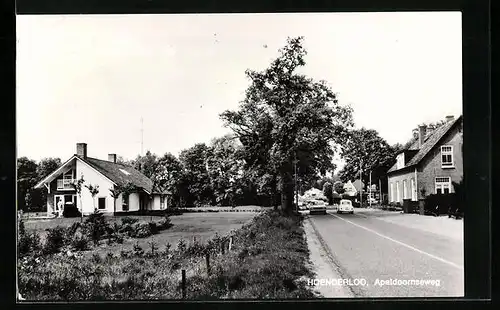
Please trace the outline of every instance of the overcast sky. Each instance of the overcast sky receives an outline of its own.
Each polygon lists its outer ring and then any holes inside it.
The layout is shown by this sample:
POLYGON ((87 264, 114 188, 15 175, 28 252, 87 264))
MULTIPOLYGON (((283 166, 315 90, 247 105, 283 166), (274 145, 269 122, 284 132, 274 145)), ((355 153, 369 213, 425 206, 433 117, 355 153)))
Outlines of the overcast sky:
POLYGON ((222 123, 218 115, 226 109, 236 109, 249 83, 244 74, 246 69, 263 70, 278 54, 278 49, 285 45, 287 37, 302 36, 308 53, 304 72, 312 78, 326 80, 339 95, 339 101, 353 105, 356 126, 375 129, 391 144, 406 142, 411 136, 412 129, 422 122, 438 121, 448 115, 462 114, 462 87, 461 14, 457 12, 421 13, 265 14, 149 15, 125 15, 17 16, 17 127, 18 155, 38 160, 45 157, 59 157, 64 161, 76 152, 76 142, 88 143, 88 156, 106 159, 109 152, 131 159, 141 153, 141 116, 143 120, 144 153, 148 149, 157 154, 169 152, 177 155, 181 150, 229 132, 222 123))

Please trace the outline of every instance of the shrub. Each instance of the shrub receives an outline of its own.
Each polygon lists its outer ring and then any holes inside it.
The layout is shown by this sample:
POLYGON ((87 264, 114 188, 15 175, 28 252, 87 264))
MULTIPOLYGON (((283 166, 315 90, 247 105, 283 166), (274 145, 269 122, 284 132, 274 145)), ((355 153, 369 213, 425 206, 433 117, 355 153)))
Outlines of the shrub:
POLYGON ((25 227, 24 222, 21 218, 19 221, 18 227, 19 235, 24 235, 26 231, 25 232, 25 227))
POLYGON ((66 230, 65 228, 60 226, 55 226, 57 227, 47 229, 48 234, 47 232, 46 242, 44 248, 44 253, 49 254, 51 254, 59 252, 61 248, 65 245, 66 230))
POLYGON ((431 194, 426 197, 424 206, 426 214, 438 215, 443 214, 447 214, 452 206, 454 198, 454 194, 431 194))
POLYGON ((133 225, 133 232, 132 237, 140 238, 144 238, 152 235, 151 227, 150 226, 148 222, 138 222, 133 225))
POLYGON ((31 233, 25 233, 21 234, 18 240, 18 251, 20 256, 23 256, 29 254, 38 254, 42 247, 41 244, 40 236, 35 232, 31 233))
POLYGON ((150 221, 149 223, 148 221, 149 228, 151 232, 151 234, 157 234, 159 231, 159 229, 156 222, 152 221, 150 221))
POLYGON ((131 223, 127 223, 120 226, 118 232, 124 234, 129 235, 127 236, 132 237, 134 234, 135 233, 134 228, 131 223))
POLYGON ((133 224, 137 223, 139 220, 136 218, 127 217, 123 217, 122 219, 121 217, 121 221, 123 225, 128 224, 132 225, 133 224))
POLYGON ((160 231, 163 230, 167 229, 173 226, 173 225, 169 216, 167 214, 164 218, 157 223, 157 226, 160 231))
POLYGON ((109 226, 103 214, 97 211, 93 213, 86 219, 86 221, 85 222, 89 230, 89 232, 91 236, 92 241, 97 245, 102 237, 106 234, 109 229, 109 226))
POLYGON ((165 214, 168 215, 181 215, 183 214, 183 210, 177 207, 171 207, 173 208, 168 208, 165 210, 165 214))
POLYGON ((191 257, 202 257, 208 251, 207 247, 202 244, 196 239, 195 238, 194 242, 189 245, 186 249, 184 253, 188 256, 191 257))
POLYGON ((90 240, 86 236, 82 234, 83 235, 77 235, 73 236, 70 240, 70 245, 71 245, 73 249, 80 251, 84 251, 89 249, 89 244, 90 240))
POLYGON ((63 217, 68 218, 81 217, 81 213, 75 205, 66 205, 65 207, 64 205, 63 216, 63 217))
POLYGON ((177 251, 181 253, 182 253, 186 250, 187 246, 186 241, 184 239, 180 239, 177 244, 177 251))
POLYGON ((136 256, 142 256, 144 253, 144 251, 141 246, 137 243, 136 243, 133 248, 133 254, 136 256))

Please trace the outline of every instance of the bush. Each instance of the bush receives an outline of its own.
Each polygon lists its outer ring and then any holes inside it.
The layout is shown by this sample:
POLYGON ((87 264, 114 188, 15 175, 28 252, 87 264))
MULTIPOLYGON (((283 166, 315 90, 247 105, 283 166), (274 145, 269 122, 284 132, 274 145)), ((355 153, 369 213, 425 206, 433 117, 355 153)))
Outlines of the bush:
POLYGON ((70 240, 70 244, 74 250, 83 251, 88 250, 90 241, 88 237, 87 236, 83 234, 78 234, 80 235, 74 235, 70 240))
POLYGON ((122 225, 130 224, 131 225, 137 223, 139 220, 136 218, 126 217, 122 217, 124 218, 121 218, 122 225))
POLYGON ((65 205, 63 211, 63 217, 68 218, 81 217, 81 213, 75 205, 65 205))
POLYGON ((103 236, 108 232, 109 228, 109 226, 103 214, 97 211, 93 213, 86 219, 85 224, 87 225, 91 238, 95 245, 97 245, 103 236))
POLYGON ((21 236, 25 234, 26 231, 25 228, 24 222, 21 218, 18 222, 18 232, 20 236, 21 234, 21 236))
POLYGON ((38 254, 42 247, 40 237, 36 232, 32 232, 34 233, 24 233, 19 236, 18 243, 18 252, 20 256, 22 256, 30 254, 38 254))
POLYGON ((46 231, 48 232, 45 245, 43 251, 47 254, 51 254, 59 252, 61 248, 65 245, 66 230, 65 228, 60 226, 57 226, 53 228, 48 228, 46 231))
POLYGON ((171 207, 173 208, 168 208, 165 210, 165 214, 168 215, 181 215, 183 214, 183 210, 177 207, 171 207))
POLYGON ((160 231, 165 230, 173 226, 169 217, 167 215, 164 219, 160 220, 157 224, 157 226, 160 231))
POLYGON ((148 223, 151 234, 156 234, 160 231, 158 227, 156 222, 152 221, 148 222, 148 223))
POLYGON ((426 214, 438 215, 445 214, 449 213, 450 208, 452 208, 454 199, 455 199, 454 194, 431 194, 426 197, 424 207, 426 214))
POLYGON ((150 226, 148 222, 142 222, 144 221, 136 223, 133 226, 133 230, 132 237, 139 238, 144 238, 152 235, 151 227, 150 226))

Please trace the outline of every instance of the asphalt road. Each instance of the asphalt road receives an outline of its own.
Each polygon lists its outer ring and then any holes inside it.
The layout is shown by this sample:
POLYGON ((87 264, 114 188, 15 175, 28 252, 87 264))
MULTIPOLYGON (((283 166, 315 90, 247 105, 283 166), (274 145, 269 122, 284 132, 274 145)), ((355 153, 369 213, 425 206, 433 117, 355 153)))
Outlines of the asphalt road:
MULTIPOLYGON (((334 211, 328 211, 328 215, 309 215, 309 219, 322 247, 328 254, 328 263, 342 279, 348 279, 360 285, 346 285, 353 297, 461 297, 464 293, 464 255, 462 242, 432 233, 380 220, 377 214, 372 212, 364 212, 360 208, 353 214, 338 214, 334 211), (382 281, 392 281, 397 280, 439 280, 439 286, 429 283, 422 285, 415 283, 402 283, 394 285, 388 285, 382 281)), ((317 274, 317 278, 321 278, 321 274, 317 274)))

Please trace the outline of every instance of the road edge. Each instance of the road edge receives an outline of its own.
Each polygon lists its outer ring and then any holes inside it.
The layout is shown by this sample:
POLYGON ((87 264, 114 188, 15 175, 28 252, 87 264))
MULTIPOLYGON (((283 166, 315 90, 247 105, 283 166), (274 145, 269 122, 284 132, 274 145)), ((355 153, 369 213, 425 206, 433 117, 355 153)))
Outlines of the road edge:
MULTIPOLYGON (((329 255, 324 248, 323 244, 319 238, 315 229, 308 216, 305 216, 303 223, 303 227, 306 237, 307 244, 310 252, 308 266, 316 275, 317 279, 341 279, 342 277, 335 269, 330 260, 329 255)), ((315 285, 314 289, 316 293, 319 293, 321 298, 351 298, 356 296, 346 287, 340 286, 335 286, 315 285)))

